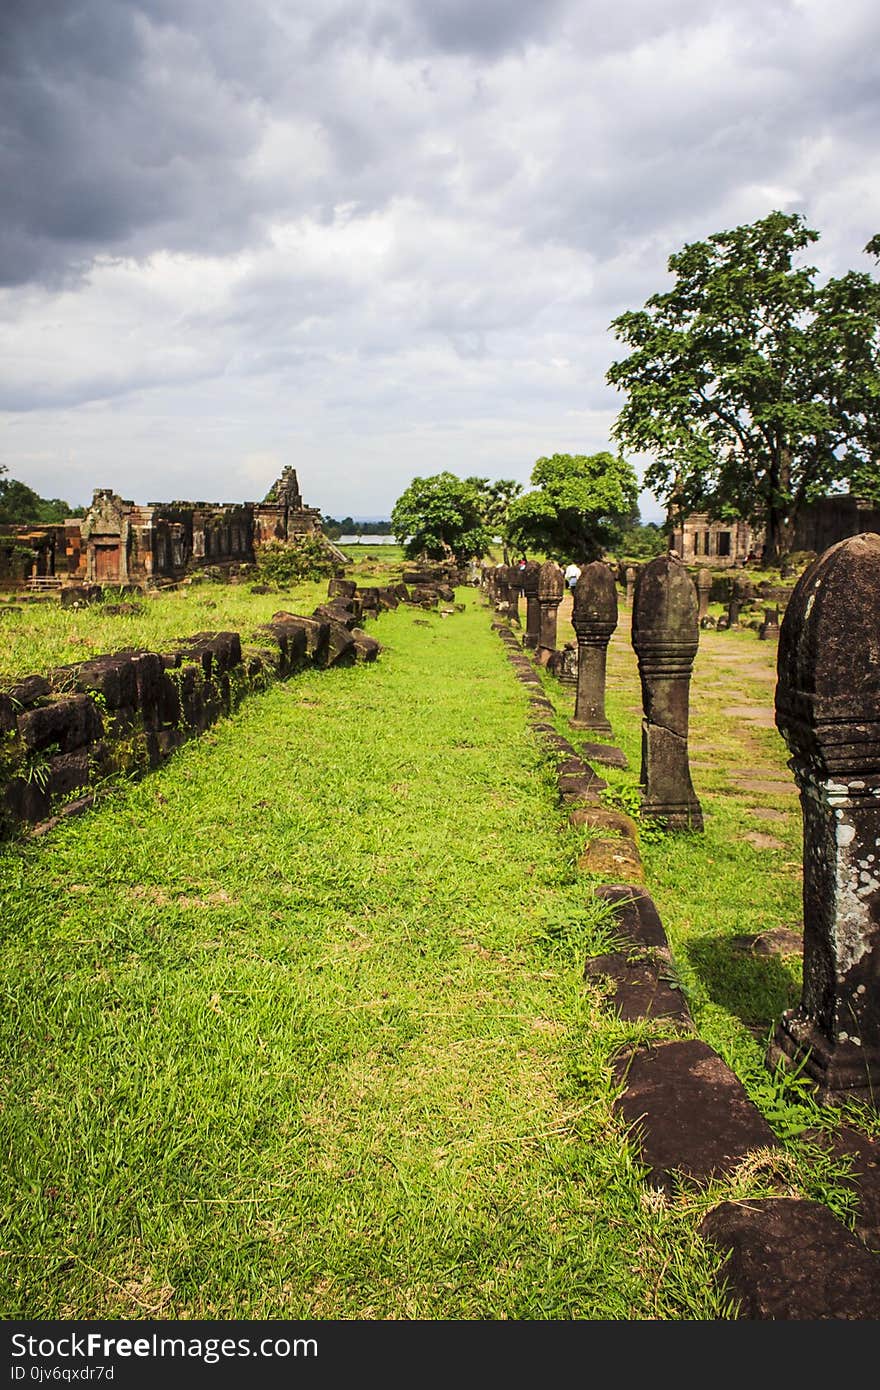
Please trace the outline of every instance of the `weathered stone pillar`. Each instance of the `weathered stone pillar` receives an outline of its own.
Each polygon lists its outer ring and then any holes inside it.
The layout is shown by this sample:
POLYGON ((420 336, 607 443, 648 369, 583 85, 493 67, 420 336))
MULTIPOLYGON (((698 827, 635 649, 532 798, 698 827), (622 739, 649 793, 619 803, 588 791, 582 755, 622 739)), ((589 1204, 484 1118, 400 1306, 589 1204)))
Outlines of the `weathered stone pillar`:
POLYGON ((523 646, 527 648, 537 648, 540 632, 540 609, 538 595, 540 572, 541 566, 535 561, 528 561, 522 574, 523 590, 526 601, 526 628, 523 638, 523 646))
POLYGON ((688 758, 689 684, 699 638, 698 607, 695 587, 679 557, 668 553, 658 557, 642 568, 637 579, 632 618, 632 642, 638 658, 643 704, 641 782, 644 788, 643 811, 664 820, 669 829, 703 829, 702 809, 691 782, 688 758))
POLYGON ((778 606, 764 608, 764 619, 758 631, 759 640, 777 641, 779 637, 780 631, 778 606))
MULTIPOLYGON (((574 716, 570 722, 572 727, 611 733, 611 726, 605 715, 605 691, 607 647, 618 620, 617 592, 614 576, 603 562, 594 562, 583 567, 574 590, 572 620, 578 643, 577 689, 574 716)), ((627 570, 627 584, 629 592, 629 576, 636 571, 627 570)))
POLYGON ((753 593, 751 582, 746 576, 737 575, 733 577, 731 598, 728 605, 728 619, 730 627, 739 626, 742 607, 751 601, 753 593))
POLYGON ((625 574, 626 584, 626 601, 628 606, 632 606, 637 575, 637 570, 633 567, 627 567, 625 574))
POLYGON ((499 608, 507 605, 508 601, 507 576, 507 570, 505 566, 497 566, 494 571, 495 581, 495 605, 499 608))
POLYGON ((508 614, 510 621, 520 625, 519 606, 519 595, 521 583, 520 573, 516 566, 507 566, 506 571, 508 602, 508 614))
POLYGON ((557 613, 564 594, 564 572, 554 560, 548 560, 540 567, 538 587, 538 601, 540 609, 540 627, 538 641, 538 653, 541 662, 545 664, 551 652, 555 651, 557 639, 557 613))
POLYGON ((702 621, 708 614, 712 581, 711 571, 701 568, 698 572, 696 584, 699 604, 698 611, 698 623, 702 621))
POLYGON ((781 622, 775 719, 792 755, 790 761, 800 792, 803 820, 804 964, 800 1007, 783 1015, 770 1050, 771 1063, 787 1057, 816 1082, 823 1101, 852 1097, 880 1107, 880 628, 880 535, 868 533, 837 543, 816 560, 799 579, 781 622))

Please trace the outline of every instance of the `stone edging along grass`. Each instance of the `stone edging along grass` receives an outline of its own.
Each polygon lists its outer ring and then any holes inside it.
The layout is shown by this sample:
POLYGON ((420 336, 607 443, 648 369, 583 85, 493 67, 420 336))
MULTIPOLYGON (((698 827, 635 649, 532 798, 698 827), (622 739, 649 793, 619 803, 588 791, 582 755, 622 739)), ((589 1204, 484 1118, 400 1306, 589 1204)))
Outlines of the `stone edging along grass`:
MULTIPOLYGON (((632 818, 603 804, 600 795, 606 783, 549 720, 555 710, 532 663, 507 622, 495 619, 492 625, 506 646, 518 678, 530 691, 532 728, 557 754, 557 785, 572 824, 601 832, 586 847, 577 864, 583 871, 613 879, 593 890, 596 897, 610 904, 615 924, 615 949, 585 962, 584 978, 604 980, 611 988, 603 1003, 623 1020, 658 1019, 683 1036, 677 1040, 662 1039, 623 1049, 614 1062, 614 1074, 622 1089, 614 1108, 628 1127, 652 1186, 672 1195, 689 1184, 699 1186, 731 1176, 757 1154, 782 1149, 779 1140, 724 1059, 697 1037, 687 1003, 675 977, 667 935, 648 890, 632 818)), ((753 1319, 877 1319, 880 1315, 880 1259, 821 1202, 791 1197, 719 1202, 700 1223, 700 1234, 726 1256, 723 1277, 739 1302, 741 1316, 753 1319)), ((601 756, 612 761, 623 756, 610 746, 601 756)))
POLYGON ((375 660, 380 644, 355 624, 408 597, 402 585, 368 608, 352 595, 333 597, 308 617, 280 611, 254 634, 257 642, 244 644, 236 631, 199 632, 176 643, 172 651, 125 650, 18 680, 0 691, 0 838, 12 836, 30 825, 37 835, 52 827, 59 818, 91 807, 98 787, 118 775, 138 775, 160 765, 177 748, 235 709, 246 695, 260 691, 310 665, 321 668, 375 660))

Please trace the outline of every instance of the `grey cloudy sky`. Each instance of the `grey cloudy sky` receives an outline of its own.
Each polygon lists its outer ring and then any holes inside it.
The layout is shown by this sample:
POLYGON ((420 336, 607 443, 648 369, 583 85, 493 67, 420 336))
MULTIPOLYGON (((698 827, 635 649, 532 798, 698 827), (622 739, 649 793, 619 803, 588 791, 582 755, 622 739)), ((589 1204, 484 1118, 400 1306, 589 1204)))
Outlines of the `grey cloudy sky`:
MULTIPOLYGON (((810 258, 826 274, 873 266, 861 248, 880 228, 880 6, 869 0, 451 0, 4 0, 0 14, 0 462, 41 493, 87 503, 95 486, 111 486, 134 501, 259 499, 285 463, 296 467, 306 502, 334 515, 385 515, 413 476, 446 470, 525 482, 539 455, 603 450, 622 400, 603 380, 620 348, 609 331, 610 319, 668 285, 666 258, 684 243, 783 209, 801 212, 822 235, 810 258)), ((659 520, 659 507, 643 495, 643 516, 659 520)))

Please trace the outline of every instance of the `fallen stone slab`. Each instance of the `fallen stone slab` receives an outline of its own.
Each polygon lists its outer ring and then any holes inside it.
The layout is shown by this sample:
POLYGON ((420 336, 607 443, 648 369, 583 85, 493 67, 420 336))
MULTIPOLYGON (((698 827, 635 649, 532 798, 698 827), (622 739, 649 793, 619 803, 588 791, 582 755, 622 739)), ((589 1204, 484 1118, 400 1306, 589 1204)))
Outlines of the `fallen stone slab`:
POLYGON ((592 798, 597 797, 599 791, 603 790, 608 784, 592 772, 588 771, 583 774, 564 774, 557 777, 557 784, 563 797, 570 796, 580 797, 585 796, 592 798))
POLYGON ((595 889, 593 897, 611 904, 614 910, 615 930, 622 940, 635 947, 668 948, 668 940, 656 907, 649 893, 642 887, 627 883, 606 884, 595 889))
POLYGON ((880 1261, 821 1203, 797 1198, 770 1198, 723 1203, 709 1212, 698 1229, 702 1237, 727 1256, 721 1275, 730 1291, 740 1300, 740 1317, 758 1320, 880 1320, 880 1261))
POLYGON ((628 761, 623 751, 612 745, 593 742, 588 742, 582 745, 582 754, 591 762, 597 762, 602 765, 624 770, 628 769, 628 761))
POLYGON ((736 951, 757 956, 795 956, 803 954, 803 933, 784 928, 776 928, 756 934, 731 937, 731 944, 736 951))
POLYGON ((604 1002, 605 1006, 617 1014, 624 1022, 647 1018, 659 1018, 672 1021, 689 1030, 693 1030, 693 1021, 684 995, 672 969, 667 953, 649 952, 629 956, 622 952, 611 952, 585 961, 584 980, 606 980, 614 987, 613 992, 604 1002))
POLYGON ((634 820, 624 813, 599 804, 580 807, 576 807, 569 815, 569 823, 576 828, 583 827, 608 830, 635 841, 637 840, 637 828, 634 820))
POLYGON ((366 662, 375 661, 381 650, 381 646, 377 639, 357 627, 350 629, 350 634, 354 642, 358 660, 366 662))
POLYGON ((589 840, 578 860, 578 869, 583 872, 605 878, 625 878, 635 883, 644 883, 644 869, 638 849, 634 841, 626 837, 609 838, 589 840))
POLYGON ((637 1048, 625 1052, 614 1064, 614 1077, 626 1087, 613 1108, 632 1130, 653 1184, 673 1193, 687 1182, 703 1185, 713 1178, 731 1175, 749 1154, 758 1149, 779 1148, 779 1141, 730 1068, 707 1044, 695 1039, 637 1048))

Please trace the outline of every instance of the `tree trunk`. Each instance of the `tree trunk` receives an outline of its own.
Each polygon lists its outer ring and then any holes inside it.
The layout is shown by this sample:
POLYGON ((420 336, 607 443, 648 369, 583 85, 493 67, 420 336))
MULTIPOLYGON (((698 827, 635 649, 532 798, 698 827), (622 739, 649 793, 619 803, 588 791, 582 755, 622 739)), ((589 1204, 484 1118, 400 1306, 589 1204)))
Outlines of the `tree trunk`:
POLYGON ((770 471, 766 529, 763 563, 765 567, 780 566, 792 548, 794 529, 793 502, 791 496, 791 469, 792 457, 790 447, 784 443, 779 445, 770 471))

